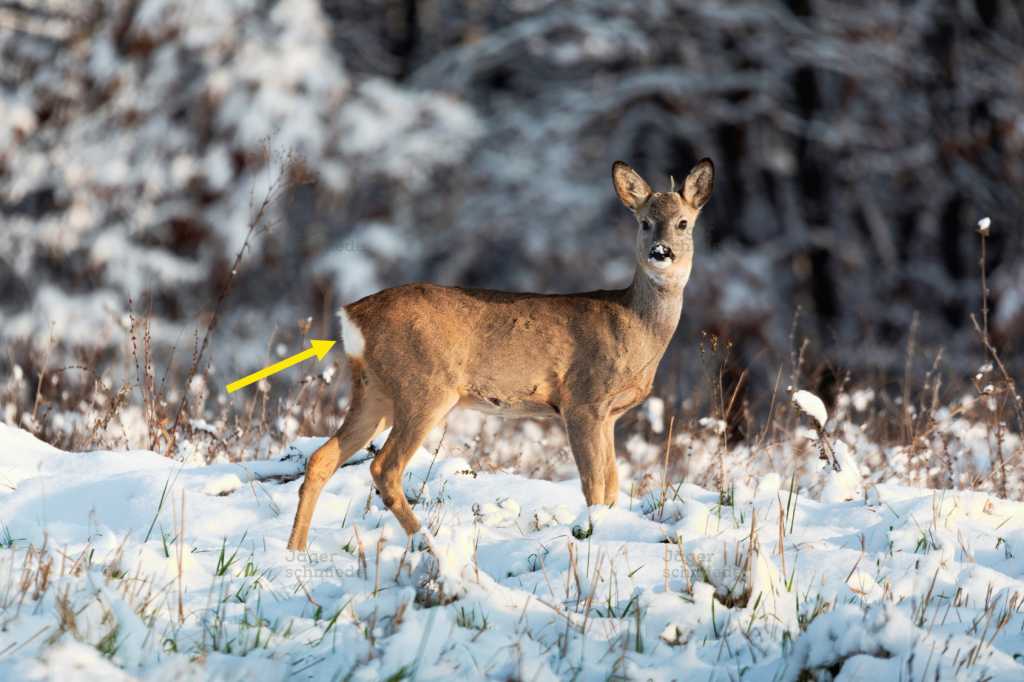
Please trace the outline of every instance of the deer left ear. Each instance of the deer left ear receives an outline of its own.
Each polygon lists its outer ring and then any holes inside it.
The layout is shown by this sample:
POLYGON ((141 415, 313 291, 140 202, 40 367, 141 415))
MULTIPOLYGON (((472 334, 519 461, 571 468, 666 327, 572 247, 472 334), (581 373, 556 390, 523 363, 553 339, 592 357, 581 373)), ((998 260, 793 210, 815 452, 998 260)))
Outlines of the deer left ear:
POLYGON ((680 194, 684 200, 695 208, 700 209, 706 204, 712 194, 714 183, 714 166, 710 158, 704 158, 697 163, 686 178, 684 185, 680 194))

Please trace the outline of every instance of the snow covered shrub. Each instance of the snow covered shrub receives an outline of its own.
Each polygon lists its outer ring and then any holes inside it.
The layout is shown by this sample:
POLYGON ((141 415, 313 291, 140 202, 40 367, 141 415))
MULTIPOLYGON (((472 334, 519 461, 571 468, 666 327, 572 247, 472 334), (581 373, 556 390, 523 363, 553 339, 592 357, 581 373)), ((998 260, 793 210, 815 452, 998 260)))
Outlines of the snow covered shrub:
MULTIPOLYGON (((54 14, 55 25, 70 15, 66 36, 2 33, 0 50, 15 76, 0 85, 0 198, 5 217, 0 241, 11 270, 6 287, 21 295, 0 305, 0 334, 7 340, 52 332, 63 345, 113 348, 125 338, 118 324, 130 298, 153 301, 154 341, 163 352, 188 332, 196 313, 216 297, 229 263, 248 235, 255 206, 268 195, 284 156, 297 160, 290 180, 315 179, 313 201, 342 196, 352 188, 352 163, 367 177, 424 187, 436 168, 458 163, 479 131, 474 112, 454 98, 426 90, 411 92, 379 79, 362 80, 349 72, 332 44, 330 24, 317 0, 239 1, 205 3, 115 0, 67 7, 68 15, 54 14)), ((304 225, 297 233, 274 237, 302 252, 313 247, 328 254, 342 234, 311 234, 304 225)), ((266 282, 245 282, 250 304, 274 310, 278 302, 266 296, 266 282)), ((265 223, 281 225, 287 207, 276 201, 265 223)), ((258 258, 269 231, 259 229, 249 244, 258 258)), ((261 327, 257 355, 270 329, 261 327)), ((312 275, 303 269, 298 280, 308 282, 312 275)), ((352 294, 343 278, 342 295, 352 294)))

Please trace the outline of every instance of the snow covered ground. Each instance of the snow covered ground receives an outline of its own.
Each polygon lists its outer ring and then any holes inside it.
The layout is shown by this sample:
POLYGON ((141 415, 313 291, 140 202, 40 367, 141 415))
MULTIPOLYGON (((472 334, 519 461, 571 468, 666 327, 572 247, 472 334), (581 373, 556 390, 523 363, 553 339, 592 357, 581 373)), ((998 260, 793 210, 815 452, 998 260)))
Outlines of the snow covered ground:
MULTIPOLYGON (((658 486, 640 499, 623 493, 616 508, 592 510, 592 534, 577 481, 532 480, 510 473, 475 473, 466 460, 421 450, 407 469, 406 490, 418 514, 434 528, 442 557, 437 564, 407 547, 401 530, 373 492, 365 452, 333 477, 317 508, 308 552, 298 555, 285 549, 305 459, 323 439, 300 438, 276 460, 191 466, 145 451, 69 453, 54 449, 21 430, 0 426, 0 679, 310 679, 562 679, 749 680, 1024 679, 1024 505, 979 492, 934 491, 887 484, 865 484, 859 498, 843 500, 850 481, 840 481, 814 497, 769 474, 755 488, 738 486, 726 497, 689 484, 658 486)), ((837 442, 846 477, 854 454, 837 442)))

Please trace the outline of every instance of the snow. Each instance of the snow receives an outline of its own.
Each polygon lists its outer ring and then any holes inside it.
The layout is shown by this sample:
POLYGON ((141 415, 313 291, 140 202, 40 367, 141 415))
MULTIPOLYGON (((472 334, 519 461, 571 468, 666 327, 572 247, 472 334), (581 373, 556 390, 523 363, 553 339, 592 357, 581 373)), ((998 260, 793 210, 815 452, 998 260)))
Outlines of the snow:
POLYGON ((805 390, 798 390, 793 393, 792 398, 793 402, 801 411, 815 420, 820 428, 824 428, 828 418, 828 414, 825 406, 823 402, 817 395, 805 390))
POLYGON ((991 218, 985 217, 980 219, 977 224, 979 233, 986 236, 990 233, 991 222, 991 218))
POLYGON ((864 491, 859 465, 848 445, 842 441, 836 441, 834 445, 835 456, 840 466, 840 471, 835 471, 830 466, 826 468, 826 482, 819 498, 824 502, 840 502, 855 499, 863 495, 864 491))
POLYGON ((506 473, 470 471, 467 461, 419 450, 407 470, 406 488, 421 493, 414 508, 429 530, 437 559, 413 547, 372 490, 367 452, 333 476, 316 508, 308 553, 285 550, 305 459, 324 439, 300 438, 277 460, 192 466, 143 450, 64 453, 13 427, 0 425, 0 584, 4 627, 0 632, 0 677, 11 679, 275 679, 492 678, 604 680, 611 675, 648 679, 724 679, 721 671, 737 671, 738 679, 796 680, 822 670, 844 679, 935 679, 1021 680, 1024 645, 1024 504, 973 491, 937 491, 877 482, 863 495, 856 454, 842 439, 834 444, 843 468, 815 500, 776 474, 751 487, 737 487, 730 507, 716 493, 688 483, 635 498, 624 493, 616 507, 587 509, 576 480, 553 482, 506 473), (574 537, 573 526, 593 525, 589 538, 574 537))
MULTIPOLYGON (((7 209, 0 250, 20 293, 0 331, 6 343, 49 333, 51 320, 57 321, 54 360, 73 357, 72 348, 117 348, 124 338, 112 322, 126 312, 126 300, 166 296, 173 314, 154 308, 155 322, 167 332, 153 339, 158 356, 194 331, 196 311, 206 305, 222 261, 230 262, 248 236, 251 220, 286 160, 300 161, 303 173, 315 178, 319 199, 337 200, 358 181, 421 186, 462 162, 484 130, 476 110, 451 92, 406 86, 352 72, 337 49, 331 21, 317 0, 239 0, 185 5, 164 0, 144 0, 126 15, 119 11, 92 13, 73 3, 39 12, 74 25, 76 50, 57 45, 36 53, 33 38, 16 31, 0 34, 11 72, 20 74, 0 89, 0 200, 7 209), (49 261, 85 272, 88 276, 55 276, 43 266, 49 261), (63 103, 50 116, 51 98, 63 103)), ((323 269, 337 273, 343 301, 368 293, 355 287, 359 277, 380 289, 378 265, 359 255, 327 262, 323 269)), ((281 223, 289 211, 278 187, 264 217, 265 226, 281 223)), ((348 231, 332 229, 307 251, 331 251, 348 231)), ((246 340, 256 353, 264 349, 240 329, 224 357, 244 363, 234 350, 246 340)), ((248 246, 259 251, 271 229, 254 232, 248 246)))
POLYGON ((362 172, 375 170, 418 189, 428 182, 431 163, 456 164, 468 152, 471 144, 482 132, 482 126, 471 109, 456 100, 436 94, 404 90, 383 79, 368 79, 359 86, 355 97, 341 109, 339 122, 348 133, 339 141, 342 150, 360 161, 362 172), (405 144, 400 147, 393 144, 394 139, 403 139, 405 144), (428 128, 421 128, 423 119, 432 123, 428 128))
POLYGON ((645 401, 641 407, 642 413, 651 426, 652 432, 656 434, 663 433, 665 429, 664 416, 665 408, 664 401, 660 398, 653 396, 645 401))

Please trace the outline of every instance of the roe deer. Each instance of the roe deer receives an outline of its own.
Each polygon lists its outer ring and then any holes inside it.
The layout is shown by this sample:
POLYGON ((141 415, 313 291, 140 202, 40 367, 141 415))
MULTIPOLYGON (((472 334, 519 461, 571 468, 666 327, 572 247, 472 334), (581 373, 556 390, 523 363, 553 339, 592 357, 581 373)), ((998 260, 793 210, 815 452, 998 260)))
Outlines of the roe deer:
POLYGON ((309 459, 288 548, 305 550, 313 510, 323 487, 340 465, 389 425, 394 428, 369 468, 380 496, 411 538, 421 527, 405 496, 401 482, 406 464, 429 432, 455 405, 515 417, 558 417, 563 420, 588 505, 614 504, 620 495, 612 429, 618 417, 648 397, 658 365, 677 326, 692 265, 694 224, 713 190, 714 170, 711 160, 703 159, 691 170, 680 192, 653 192, 641 176, 623 162, 613 164, 612 179, 617 194, 639 223, 635 244, 636 270, 629 288, 562 295, 517 293, 413 284, 387 289, 343 307, 339 312, 343 345, 351 369, 352 395, 350 409, 340 429, 309 459))

